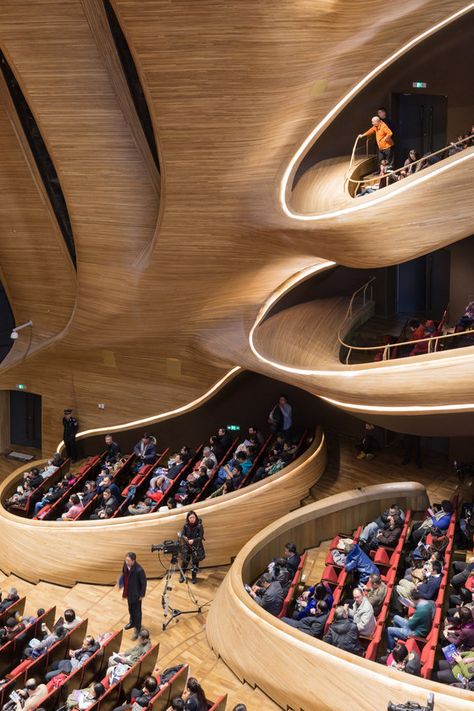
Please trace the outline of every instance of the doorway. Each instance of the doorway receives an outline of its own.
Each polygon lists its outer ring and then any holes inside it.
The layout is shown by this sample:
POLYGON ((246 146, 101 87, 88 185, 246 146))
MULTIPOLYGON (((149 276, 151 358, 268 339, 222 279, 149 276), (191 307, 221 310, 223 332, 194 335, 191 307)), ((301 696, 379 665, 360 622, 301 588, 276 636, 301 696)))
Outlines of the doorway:
POLYGON ((11 444, 41 449, 41 396, 31 393, 19 391, 10 391, 10 432, 11 444))
POLYGON ((402 165, 411 148, 419 152, 421 156, 438 150, 446 146, 447 136, 447 96, 439 95, 404 93, 393 93, 391 102, 392 118, 395 128, 395 152, 397 165, 402 165))
POLYGON ((431 318, 435 320, 440 320, 449 303, 450 287, 450 252, 443 249, 398 265, 397 270, 397 312, 414 316, 423 314, 427 318, 431 318))

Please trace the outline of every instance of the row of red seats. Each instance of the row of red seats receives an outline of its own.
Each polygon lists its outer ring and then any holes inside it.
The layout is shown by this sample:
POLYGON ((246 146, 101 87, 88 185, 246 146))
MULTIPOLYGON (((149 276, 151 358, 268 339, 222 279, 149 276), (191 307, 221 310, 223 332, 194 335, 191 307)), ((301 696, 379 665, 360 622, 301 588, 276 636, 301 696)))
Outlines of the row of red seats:
POLYGON ((41 508, 37 514, 32 518, 41 520, 58 518, 68 500, 71 495, 82 488, 86 480, 92 476, 94 471, 98 470, 105 453, 94 456, 88 459, 86 463, 82 465, 78 471, 74 473, 74 481, 67 487, 62 495, 58 500, 51 504, 47 504, 41 508))

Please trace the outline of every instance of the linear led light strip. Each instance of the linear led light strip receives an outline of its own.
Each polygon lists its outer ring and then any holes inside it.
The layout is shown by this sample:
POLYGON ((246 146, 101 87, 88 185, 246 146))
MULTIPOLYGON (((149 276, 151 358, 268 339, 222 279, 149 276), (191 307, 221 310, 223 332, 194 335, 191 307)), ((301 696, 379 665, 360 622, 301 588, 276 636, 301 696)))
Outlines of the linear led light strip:
POLYGON ((279 199, 282 210, 290 218, 302 221, 312 221, 323 220, 360 211, 376 204, 382 203, 407 190, 414 186, 427 181, 459 164, 474 157, 473 153, 463 156, 448 164, 440 167, 427 174, 422 175, 417 179, 408 184, 403 184, 395 190, 389 192, 384 195, 372 197, 370 201, 360 203, 354 206, 320 214, 302 214, 293 212, 287 203, 288 182, 296 164, 313 140, 330 122, 340 109, 344 107, 354 95, 379 73, 404 53, 424 39, 463 15, 474 9, 474 3, 469 3, 465 7, 441 21, 415 37, 396 51, 370 72, 349 91, 316 126, 293 156, 282 177, 280 184, 279 199))
MULTIPOLYGON (((261 308, 249 333, 249 345, 252 352, 259 361, 267 364, 276 369, 287 373, 306 376, 320 376, 349 378, 365 375, 385 375, 387 370, 403 370, 408 371, 420 368, 426 368, 429 362, 425 361, 416 363, 395 365, 390 364, 383 367, 376 365, 370 369, 332 370, 314 370, 298 368, 287 366, 267 358, 259 353, 254 343, 254 335, 257 328, 273 305, 277 301, 294 286, 317 272, 326 270, 336 265, 334 261, 324 261, 306 268, 295 274, 289 279, 267 299, 261 308)), ((439 405, 383 406, 345 402, 323 396, 318 396, 326 401, 338 406, 358 411, 411 413, 418 412, 450 412, 474 410, 474 403, 439 405)), ((455 360, 460 364, 462 359, 471 361, 471 355, 446 357, 437 361, 443 365, 455 360)))
MULTIPOLYGON (((228 381, 235 374, 242 369, 240 366, 236 366, 231 369, 205 393, 192 401, 175 409, 145 418, 139 419, 118 425, 96 428, 82 431, 78 433, 77 437, 81 439, 91 435, 102 434, 121 431, 144 425, 151 424, 170 417, 182 414, 196 407, 208 399, 211 395, 228 381)), ((64 446, 64 441, 60 441, 56 451, 61 451, 64 446)))

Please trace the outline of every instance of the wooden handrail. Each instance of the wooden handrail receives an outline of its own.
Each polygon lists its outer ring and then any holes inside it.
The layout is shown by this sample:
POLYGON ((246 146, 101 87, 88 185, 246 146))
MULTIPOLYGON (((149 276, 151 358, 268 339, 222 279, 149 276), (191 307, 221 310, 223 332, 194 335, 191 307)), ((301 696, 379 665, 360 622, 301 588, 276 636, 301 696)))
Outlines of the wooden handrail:
MULTIPOLYGON (((474 139, 472 135, 458 141, 449 143, 449 145, 430 154, 425 155, 410 164, 412 166, 417 165, 416 173, 421 169, 417 164, 420 164, 424 161, 426 161, 431 158, 450 149, 451 146, 458 146, 474 139)), ((351 178, 346 178, 346 181, 357 185, 357 188, 364 184, 373 182, 378 176, 372 176, 372 177, 359 180, 355 180, 351 178)), ((395 175, 406 170, 406 166, 403 166, 395 170, 392 170, 385 175, 395 175)), ((353 162, 354 153, 359 137, 355 142, 348 173, 351 170, 353 162)), ((384 178, 386 176, 380 176, 380 178, 384 178)))

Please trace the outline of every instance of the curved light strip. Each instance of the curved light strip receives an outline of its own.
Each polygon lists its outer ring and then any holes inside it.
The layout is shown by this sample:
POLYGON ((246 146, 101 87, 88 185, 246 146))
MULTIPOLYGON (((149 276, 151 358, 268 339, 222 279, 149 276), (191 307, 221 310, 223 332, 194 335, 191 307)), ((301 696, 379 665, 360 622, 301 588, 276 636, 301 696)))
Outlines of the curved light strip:
MULTIPOLYGON (((307 376, 319 376, 337 378, 348 378, 366 375, 386 375, 387 370, 400 370, 413 371, 413 369, 426 368, 427 361, 413 363, 395 364, 388 363, 382 367, 375 363, 373 368, 363 368, 351 367, 351 370, 324 370, 296 368, 279 363, 260 354, 254 343, 254 333, 274 304, 286 293, 296 285, 316 273, 330 268, 337 265, 332 261, 324 261, 306 268, 295 274, 274 291, 261 307, 249 333, 249 346, 252 352, 259 361, 268 365, 277 370, 291 374, 307 376)), ((382 406, 367 405, 340 401, 319 395, 321 398, 335 405, 349 409, 374 412, 398 412, 402 413, 419 412, 430 412, 463 411, 474 410, 474 403, 444 405, 382 406)), ((459 363, 461 359, 472 361, 472 355, 460 355, 444 357, 435 361, 444 365, 453 361, 459 363)))
POLYGON ((381 413, 387 412, 390 413, 411 413, 448 412, 457 412, 474 410, 474 403, 453 404, 441 405, 424 405, 402 406, 382 406, 368 405, 346 402, 323 396, 318 396, 322 399, 330 403, 346 409, 368 412, 381 413))
MULTIPOLYGON (((91 435, 104 434, 121 431, 148 424, 152 424, 173 416, 179 415, 193 409, 205 401, 231 378, 235 374, 242 369, 240 366, 235 366, 230 370, 205 393, 192 401, 184 405, 169 411, 114 426, 101 427, 82 431, 77 434, 77 438, 81 439, 91 435)), ((61 441, 56 448, 58 452, 62 450, 64 446, 64 441, 61 441)))
POLYGON ((280 205, 284 213, 290 218, 302 221, 323 220, 360 211, 373 205, 382 203, 418 184, 425 182, 461 163, 474 157, 472 153, 424 175, 408 184, 403 184, 395 190, 389 192, 384 195, 372 197, 369 201, 331 212, 320 214, 302 214, 293 212, 287 202, 288 182, 295 166, 316 136, 329 124, 331 120, 350 100, 361 89, 374 77, 399 57, 427 37, 441 29, 448 24, 474 9, 474 3, 470 3, 464 7, 415 37, 393 53, 370 72, 361 80, 341 99, 315 127, 307 137, 293 156, 284 172, 280 182, 279 199, 280 205))

